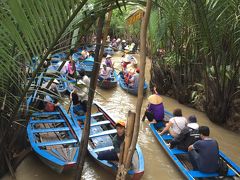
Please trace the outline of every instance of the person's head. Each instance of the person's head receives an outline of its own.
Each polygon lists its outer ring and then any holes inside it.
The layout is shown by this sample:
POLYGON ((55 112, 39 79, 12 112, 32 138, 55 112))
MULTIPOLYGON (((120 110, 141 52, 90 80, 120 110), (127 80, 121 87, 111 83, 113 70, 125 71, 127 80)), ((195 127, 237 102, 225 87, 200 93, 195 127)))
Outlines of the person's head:
POLYGON ((200 126, 199 129, 199 133, 202 139, 204 138, 202 137, 208 137, 210 133, 210 131, 209 127, 205 126, 200 126))
POLYGON ((108 54, 106 57, 106 60, 110 60, 112 56, 108 54))
POLYGON ((173 112, 173 116, 176 117, 181 117, 182 115, 182 110, 178 108, 179 109, 175 109, 173 112))
POLYGON ((124 121, 123 120, 119 120, 116 125, 116 128, 118 136, 123 136, 125 132, 125 125, 126 125, 124 121))
POLYGON ((197 123, 197 119, 195 115, 192 115, 188 117, 188 123, 197 123))

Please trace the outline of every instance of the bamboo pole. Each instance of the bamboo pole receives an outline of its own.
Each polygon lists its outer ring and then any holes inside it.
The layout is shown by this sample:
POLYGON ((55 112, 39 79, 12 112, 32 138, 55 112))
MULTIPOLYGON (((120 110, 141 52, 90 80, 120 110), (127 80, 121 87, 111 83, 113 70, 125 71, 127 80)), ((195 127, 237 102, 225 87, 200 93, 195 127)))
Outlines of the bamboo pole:
POLYGON ((91 116, 91 109, 94 96, 97 82, 98 75, 103 54, 104 48, 104 44, 105 44, 109 29, 111 17, 112 16, 112 12, 111 10, 108 14, 106 23, 105 24, 104 35, 103 32, 102 32, 104 21, 104 16, 100 16, 98 23, 97 38, 97 44, 95 54, 94 65, 93 72, 91 78, 89 91, 88 96, 87 110, 86 117, 84 124, 84 128, 80 145, 80 151, 77 162, 77 170, 75 179, 77 180, 81 179, 84 163, 87 151, 88 142, 90 130, 91 116), (102 43, 101 45, 101 41, 102 33, 103 35, 102 43))
POLYGON ((138 97, 136 107, 136 114, 135 119, 133 136, 130 148, 129 147, 127 158, 125 164, 126 164, 124 168, 129 169, 131 163, 132 157, 136 148, 137 141, 138 137, 140 121, 141 110, 143 99, 143 90, 145 78, 145 74, 146 54, 146 45, 147 29, 150 16, 151 8, 152 4, 152 0, 147 0, 146 9, 141 26, 140 39, 140 73, 139 80, 138 93, 138 97))
POLYGON ((126 163, 125 163, 127 158, 128 152, 128 150, 131 144, 133 134, 133 130, 135 119, 135 113, 134 113, 130 111, 129 110, 128 115, 127 124, 126 129, 124 142, 121 146, 120 150, 119 165, 117 174, 116 179, 117 180, 124 180, 127 173, 127 169, 124 167, 126 167, 126 163))

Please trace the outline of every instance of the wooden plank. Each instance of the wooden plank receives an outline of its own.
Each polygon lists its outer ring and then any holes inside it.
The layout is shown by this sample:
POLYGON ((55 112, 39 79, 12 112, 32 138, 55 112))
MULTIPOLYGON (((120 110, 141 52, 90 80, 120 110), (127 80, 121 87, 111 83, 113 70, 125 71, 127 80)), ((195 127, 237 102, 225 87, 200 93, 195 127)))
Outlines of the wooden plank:
POLYGON ((79 142, 75 139, 68 139, 66 140, 57 141, 45 142, 37 143, 36 142, 37 146, 43 147, 41 146, 52 146, 56 145, 71 144, 79 142))
POLYGON ((30 121, 31 124, 46 123, 62 123, 66 121, 63 119, 42 119, 40 120, 34 120, 30 121))
POLYGON ((105 151, 110 150, 114 148, 113 146, 107 146, 109 147, 97 148, 92 150, 95 152, 95 153, 105 151))
POLYGON ((106 121, 102 121, 95 123, 93 123, 92 122, 91 127, 103 125, 110 124, 110 121, 108 120, 104 120, 106 121))
POLYGON ((92 138, 101 136, 113 134, 117 133, 116 129, 110 129, 112 130, 103 131, 99 133, 94 134, 89 136, 89 138, 92 138))
POLYGON ((67 127, 62 127, 60 128, 48 128, 34 129, 33 128, 32 133, 43 133, 52 132, 65 131, 69 131, 71 130, 67 127))
POLYGON ((53 111, 55 112, 37 112, 32 114, 32 116, 40 116, 53 115, 58 115, 61 113, 57 111, 53 111))

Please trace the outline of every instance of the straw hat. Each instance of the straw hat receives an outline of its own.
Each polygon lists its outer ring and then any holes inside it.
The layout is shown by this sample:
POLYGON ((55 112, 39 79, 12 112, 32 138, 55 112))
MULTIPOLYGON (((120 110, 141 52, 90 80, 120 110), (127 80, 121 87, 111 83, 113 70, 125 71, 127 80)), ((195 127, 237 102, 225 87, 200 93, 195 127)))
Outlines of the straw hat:
POLYGON ((113 57, 112 56, 108 54, 106 57, 106 59, 109 58, 113 57))
POLYGON ((157 105, 155 104, 159 104, 163 102, 162 96, 161 98, 159 95, 153 94, 154 95, 150 95, 148 98, 149 103, 157 105))
POLYGON ((122 40, 123 43, 127 42, 125 41, 127 40, 122 40))
POLYGON ((56 79, 54 79, 53 83, 58 84, 59 84, 59 81, 56 79))
POLYGON ((125 121, 121 120, 119 120, 118 122, 117 120, 116 127, 119 126, 125 127, 126 125, 125 121))
POLYGON ((127 58, 124 58, 123 61, 125 62, 129 62, 131 61, 127 58))

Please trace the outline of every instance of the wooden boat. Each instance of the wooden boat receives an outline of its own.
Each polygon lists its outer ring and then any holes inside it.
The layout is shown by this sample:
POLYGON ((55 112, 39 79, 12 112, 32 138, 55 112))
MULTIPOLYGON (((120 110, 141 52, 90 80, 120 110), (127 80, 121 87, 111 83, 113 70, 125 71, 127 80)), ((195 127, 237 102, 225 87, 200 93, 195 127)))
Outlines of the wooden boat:
MULTIPOLYGON (((129 93, 137 96, 138 92, 138 89, 136 88, 132 88, 128 87, 128 86, 125 82, 121 75, 119 74, 117 78, 119 84, 122 89, 129 93)), ((143 93, 145 94, 148 87, 147 83, 146 82, 145 80, 144 85, 144 91, 143 93)))
POLYGON ((99 80, 98 78, 97 83, 97 85, 101 88, 105 89, 109 89, 113 88, 117 86, 117 74, 115 70, 114 70, 112 74, 111 75, 111 80, 99 80))
MULTIPOLYGON (((204 173, 199 171, 193 170, 192 169, 191 163, 189 162, 187 157, 188 153, 187 151, 180 150, 175 148, 171 150, 167 144, 168 143, 174 138, 172 136, 168 134, 160 135, 158 131, 154 128, 153 124, 150 124, 150 128, 153 133, 167 154, 173 161, 180 171, 185 177, 186 178, 190 180, 200 179, 215 178, 219 178, 219 174, 217 172, 215 173, 204 173)), ((219 151, 219 155, 228 165, 229 169, 226 177, 230 177, 239 176, 240 172, 240 167, 237 165, 226 156, 223 152, 219 151)), ((165 116, 166 120, 172 117, 172 114, 166 111, 165 112, 165 116)))
POLYGON ((91 76, 91 75, 93 68, 94 62, 94 58, 93 56, 89 56, 89 57, 82 61, 78 61, 76 64, 76 70, 79 71, 82 69, 84 69, 86 73, 87 76, 91 76))
MULTIPOLYGON (((68 84, 66 79, 64 75, 59 75, 56 79, 58 80, 59 84, 57 84, 57 88, 59 93, 63 93, 67 90, 68 84)), ((52 79, 52 77, 44 77, 44 81, 46 82, 52 79)))
POLYGON ((63 51, 62 53, 58 53, 51 55, 51 62, 52 64, 56 64, 63 59, 66 59, 67 57, 67 56, 63 51))
MULTIPOLYGON (((79 153, 79 144, 81 137, 81 130, 78 125, 74 124, 70 117, 65 110, 60 104, 53 112, 36 112, 31 115, 27 127, 27 134, 31 145, 34 151, 46 165, 59 173, 67 169, 71 168, 75 166, 77 161, 77 157, 79 153)), ((32 101, 30 96, 28 100, 28 105, 32 101)))
MULTIPOLYGON (((99 151, 100 152, 101 152, 113 149, 113 145, 112 140, 115 134, 116 134, 116 130, 115 127, 116 123, 113 119, 99 104, 95 103, 93 103, 93 109, 96 111, 92 114, 91 119, 91 124, 89 140, 88 147, 88 151, 92 158, 94 158, 97 163, 102 166, 106 169, 112 171, 110 172, 116 173, 117 171, 117 163, 110 162, 105 160, 99 160, 97 159, 99 151)), ((137 144, 135 152, 133 156, 132 163, 133 164, 132 169, 128 171, 128 175, 129 175, 134 179, 140 179, 142 176, 144 172, 144 158, 141 150, 139 146, 137 144)), ((70 111, 72 117, 74 121, 78 121, 86 119, 85 118, 85 116, 77 116, 73 111, 73 106, 71 106, 70 111)))

